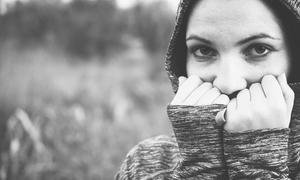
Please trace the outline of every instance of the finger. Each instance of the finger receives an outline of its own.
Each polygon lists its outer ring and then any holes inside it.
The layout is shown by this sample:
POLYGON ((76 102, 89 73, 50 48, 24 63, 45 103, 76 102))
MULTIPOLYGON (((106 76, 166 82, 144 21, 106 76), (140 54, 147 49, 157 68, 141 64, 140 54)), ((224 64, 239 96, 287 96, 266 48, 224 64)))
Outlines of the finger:
POLYGON ((256 102, 261 101, 262 101, 266 98, 263 90, 260 83, 255 83, 251 85, 249 89, 250 91, 250 101, 256 102))
POLYGON ((285 101, 287 105, 290 110, 293 108, 295 95, 294 91, 292 90, 288 84, 285 73, 283 74, 278 77, 279 86, 280 84, 281 88, 285 101))
POLYGON ((231 99, 227 106, 227 110, 225 115, 225 119, 228 120, 229 120, 229 116, 235 111, 236 111, 237 107, 237 100, 238 99, 235 98, 231 99))
POLYGON ((217 88, 213 88, 211 89, 202 96, 204 97, 200 98, 200 99, 197 103, 197 105, 208 105, 212 104, 215 99, 222 94, 220 92, 217 88))
POLYGON ((228 104, 230 101, 229 97, 227 95, 223 94, 220 95, 220 96, 216 98, 213 102, 213 104, 219 104, 228 105, 228 104))
POLYGON ((237 96, 237 108, 241 108, 244 109, 249 107, 250 105, 250 93, 248 89, 243 89, 245 90, 240 91, 237 96))
POLYGON ((172 104, 181 104, 199 85, 203 83, 203 81, 197 76, 194 75, 190 77, 184 82, 182 84, 179 88, 172 102, 172 104))
POLYGON ((180 86, 188 79, 186 77, 182 76, 181 75, 178 79, 179 83, 179 87, 180 86))
POLYGON ((280 86, 276 78, 272 75, 267 75, 263 77, 261 85, 268 101, 272 103, 285 103, 282 91, 280 86))
POLYGON ((211 89, 212 89, 212 84, 207 82, 206 82, 202 84, 196 89, 196 90, 192 92, 190 96, 185 100, 183 104, 188 105, 196 105, 196 104, 199 100, 205 93, 211 89))

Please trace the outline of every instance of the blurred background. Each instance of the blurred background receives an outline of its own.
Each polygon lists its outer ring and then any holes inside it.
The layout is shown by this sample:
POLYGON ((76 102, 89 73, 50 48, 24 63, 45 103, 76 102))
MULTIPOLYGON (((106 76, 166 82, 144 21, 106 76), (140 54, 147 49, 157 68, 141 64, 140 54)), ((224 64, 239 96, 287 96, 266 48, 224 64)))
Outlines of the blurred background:
POLYGON ((143 139, 162 134, 171 134, 171 129, 166 113, 166 106, 171 100, 173 95, 167 75, 164 70, 164 57, 174 24, 177 0, 69 0, 0 0, 0 144, 0 180, 106 180, 113 179, 114 175, 119 168, 127 152, 136 144, 143 139))

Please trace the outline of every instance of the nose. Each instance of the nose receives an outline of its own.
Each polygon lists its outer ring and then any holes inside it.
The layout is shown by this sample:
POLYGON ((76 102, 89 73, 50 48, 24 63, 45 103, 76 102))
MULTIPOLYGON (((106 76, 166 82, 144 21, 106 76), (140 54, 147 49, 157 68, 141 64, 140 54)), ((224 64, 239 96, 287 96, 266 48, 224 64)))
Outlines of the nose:
POLYGON ((218 88, 221 92, 222 93, 230 96, 230 99, 236 97, 237 93, 242 90, 246 88, 247 88, 247 81, 245 75, 246 70, 241 60, 230 58, 231 59, 227 58, 228 59, 220 60, 220 61, 213 81, 213 85, 218 88))

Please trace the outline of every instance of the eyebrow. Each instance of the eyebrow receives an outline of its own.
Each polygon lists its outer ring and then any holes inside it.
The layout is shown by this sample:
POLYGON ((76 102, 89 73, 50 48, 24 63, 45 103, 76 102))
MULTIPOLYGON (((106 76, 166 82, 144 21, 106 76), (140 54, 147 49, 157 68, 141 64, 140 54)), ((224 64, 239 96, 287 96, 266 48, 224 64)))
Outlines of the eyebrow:
MULTIPOLYGON (((236 43, 236 45, 241 45, 254 40, 259 39, 263 39, 267 38, 275 40, 282 40, 279 38, 273 37, 267 34, 263 33, 258 33, 260 34, 251 35, 251 36, 241 40, 236 43)), ((193 34, 189 36, 186 39, 186 41, 192 40, 196 40, 201 41, 207 44, 212 45, 213 43, 209 40, 206 39, 193 34)))
POLYGON ((201 41, 207 44, 211 45, 214 44, 210 41, 204 38, 200 37, 196 35, 192 35, 194 34, 191 35, 186 38, 186 41, 192 40, 196 40, 201 41))
POLYGON ((267 34, 263 33, 258 33, 260 34, 253 35, 244 39, 239 41, 238 43, 237 41, 237 45, 241 45, 254 40, 259 39, 267 39, 265 38, 276 40, 282 40, 279 38, 273 37, 267 34))

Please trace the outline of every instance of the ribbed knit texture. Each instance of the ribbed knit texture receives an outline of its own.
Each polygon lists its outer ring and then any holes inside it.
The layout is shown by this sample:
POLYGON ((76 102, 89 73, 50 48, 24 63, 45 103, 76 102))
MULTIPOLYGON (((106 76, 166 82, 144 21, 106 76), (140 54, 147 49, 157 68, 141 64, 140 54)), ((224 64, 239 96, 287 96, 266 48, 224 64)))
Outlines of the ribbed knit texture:
MULTIPOLYGON (((290 172, 290 177, 291 177, 295 178, 297 174, 300 175, 298 172, 300 170, 298 166, 299 166, 300 158, 300 98, 298 97, 295 100, 293 111, 291 119, 292 119, 290 125, 291 129, 289 137, 288 152, 289 156, 287 157, 289 158, 288 163, 289 168, 290 172)), ((294 88, 293 88, 297 96, 299 96, 300 96, 299 88, 295 88, 297 87, 295 85, 294 88)), ((300 177, 299 177, 295 179, 300 179, 300 177)), ((300 87, 300 85, 297 86, 300 87)))
POLYGON ((179 159, 180 159, 178 146, 175 139, 167 136, 159 136, 152 138, 148 139, 141 142, 132 149, 127 155, 120 169, 121 171, 116 174, 115 179, 126 180, 139 180, 162 179, 170 179, 170 172, 176 165, 179 159))
POLYGON ((288 145, 289 129, 265 129, 261 130, 257 130, 248 132, 238 133, 230 133, 225 131, 224 136, 224 154, 229 175, 230 179, 238 180, 246 178, 247 179, 254 179, 258 178, 269 179, 288 179, 289 171, 287 166, 288 152, 288 145))
POLYGON ((216 105, 214 106, 168 106, 168 115, 172 124, 176 139, 179 146, 180 158, 177 167, 175 168, 172 176, 177 179, 187 179, 191 177, 201 179, 222 179, 226 173, 222 159, 223 158, 222 147, 222 128, 216 126, 216 122, 212 120, 220 110, 220 106, 216 105))

